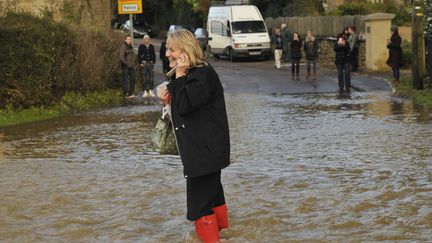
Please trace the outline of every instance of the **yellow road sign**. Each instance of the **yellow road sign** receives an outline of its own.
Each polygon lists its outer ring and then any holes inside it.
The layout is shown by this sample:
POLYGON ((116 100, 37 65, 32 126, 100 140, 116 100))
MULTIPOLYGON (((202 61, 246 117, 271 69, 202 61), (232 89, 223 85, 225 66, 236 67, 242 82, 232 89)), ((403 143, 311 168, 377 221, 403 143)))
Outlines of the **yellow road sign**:
POLYGON ((142 0, 118 0, 118 14, 141 14, 142 12, 142 0))

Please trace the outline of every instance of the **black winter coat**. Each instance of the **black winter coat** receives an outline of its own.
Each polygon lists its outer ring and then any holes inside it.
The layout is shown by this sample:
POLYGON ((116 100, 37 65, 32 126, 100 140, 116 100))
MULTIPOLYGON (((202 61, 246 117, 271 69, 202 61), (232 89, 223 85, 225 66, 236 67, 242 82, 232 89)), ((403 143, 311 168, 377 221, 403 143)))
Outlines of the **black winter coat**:
POLYGON ((283 49, 283 38, 281 34, 275 34, 272 38, 272 42, 274 46, 275 49, 283 49))
POLYGON ((302 42, 301 40, 292 40, 291 45, 290 43, 291 47, 291 58, 301 58, 301 54, 302 42))
POLYGON ((305 56, 307 60, 315 60, 318 56, 318 51, 319 49, 318 44, 316 40, 312 40, 308 41, 305 41, 303 49, 304 49, 305 56))
POLYGON ((338 65, 348 63, 350 62, 350 47, 348 42, 346 42, 345 45, 338 45, 338 43, 335 43, 334 47, 335 55, 335 64, 338 65))
POLYGON ((230 161, 230 145, 228 121, 226 111, 223 89, 222 85, 217 74, 211 66, 203 66, 189 69, 188 75, 172 80, 167 86, 172 98, 171 107, 172 119, 179 152, 184 168, 184 176, 187 178, 197 177, 219 171, 229 165, 230 161))
POLYGON ((402 66, 402 56, 401 41, 401 37, 397 34, 393 34, 391 37, 390 42, 391 43, 387 45, 387 47, 389 50, 389 56, 387 62, 388 65, 391 66, 402 66))
POLYGON ((155 50, 153 45, 151 44, 150 43, 148 48, 143 44, 142 43, 139 47, 138 52, 138 62, 139 64, 144 63, 152 63, 154 64, 156 60, 155 50))

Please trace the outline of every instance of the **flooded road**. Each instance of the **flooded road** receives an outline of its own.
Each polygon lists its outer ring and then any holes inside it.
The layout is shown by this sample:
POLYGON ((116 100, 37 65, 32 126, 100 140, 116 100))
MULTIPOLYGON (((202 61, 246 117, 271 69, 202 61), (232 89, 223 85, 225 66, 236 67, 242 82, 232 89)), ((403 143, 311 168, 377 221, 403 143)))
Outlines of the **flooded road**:
MULTIPOLYGON (((232 165, 222 172, 230 215, 231 227, 220 235, 229 242, 352 241, 430 241, 432 234, 432 110, 418 108, 408 102, 390 98, 386 92, 355 93, 350 97, 339 97, 335 94, 309 95, 225 94, 231 131, 232 165)), ((186 220, 185 183, 179 158, 175 156, 160 156, 150 148, 150 132, 159 114, 159 106, 155 104, 123 107, 32 124, 1 129, 0 167, 0 242, 196 242, 193 225, 186 220)))

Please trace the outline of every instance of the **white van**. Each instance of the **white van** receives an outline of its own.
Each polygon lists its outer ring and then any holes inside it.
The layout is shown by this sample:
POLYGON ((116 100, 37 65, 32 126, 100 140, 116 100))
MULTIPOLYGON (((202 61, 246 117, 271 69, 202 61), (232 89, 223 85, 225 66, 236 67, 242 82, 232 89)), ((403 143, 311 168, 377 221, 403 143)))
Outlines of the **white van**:
POLYGON ((214 6, 210 7, 207 21, 208 41, 208 47, 210 52, 217 58, 221 55, 225 55, 229 57, 231 61, 235 57, 265 56, 263 57, 270 58, 272 54, 270 39, 267 28, 261 14, 256 6, 252 5, 234 5, 230 6, 214 6))

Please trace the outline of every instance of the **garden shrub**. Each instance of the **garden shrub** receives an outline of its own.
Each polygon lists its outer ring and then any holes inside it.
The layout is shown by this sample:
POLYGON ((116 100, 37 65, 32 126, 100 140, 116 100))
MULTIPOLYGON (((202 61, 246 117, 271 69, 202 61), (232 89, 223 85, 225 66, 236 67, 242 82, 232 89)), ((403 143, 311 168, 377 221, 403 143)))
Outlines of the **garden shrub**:
POLYGON ((112 77, 118 67, 117 50, 122 40, 121 36, 111 32, 97 32, 85 30, 73 25, 54 21, 47 17, 37 17, 24 13, 9 13, 0 19, 0 109, 9 105, 15 109, 36 106, 48 106, 61 100, 62 96, 68 92, 77 92, 82 93, 113 88, 112 77))

